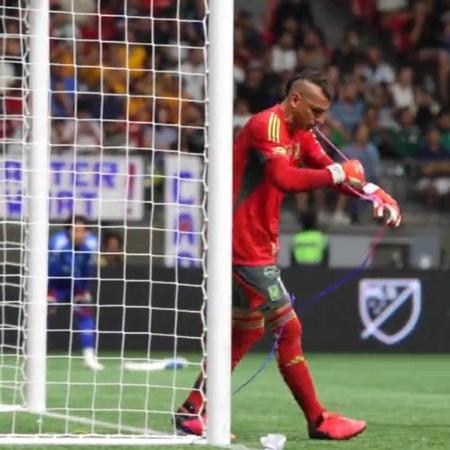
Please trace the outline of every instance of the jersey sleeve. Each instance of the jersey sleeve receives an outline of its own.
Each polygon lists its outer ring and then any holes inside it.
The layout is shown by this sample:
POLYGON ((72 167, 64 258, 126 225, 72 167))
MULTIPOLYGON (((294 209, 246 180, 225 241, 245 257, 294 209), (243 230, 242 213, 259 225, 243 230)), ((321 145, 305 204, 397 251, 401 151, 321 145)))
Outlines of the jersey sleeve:
POLYGON ((331 173, 326 168, 314 169, 307 169, 294 167, 291 163, 288 155, 288 151, 280 142, 280 131, 281 123, 279 117, 273 113, 259 117, 254 117, 249 125, 251 136, 250 144, 258 153, 258 157, 265 167, 265 174, 268 180, 272 183, 280 190, 286 192, 298 192, 333 185, 331 173))
MULTIPOLYGON (((317 168, 323 168, 334 163, 330 156, 326 153, 321 145, 312 131, 308 131, 301 136, 301 145, 303 149, 303 156, 305 164, 310 167, 317 168)), ((355 198, 356 195, 353 190, 344 185, 336 185, 332 188, 341 193, 355 198)))
POLYGON ((249 124, 251 139, 253 148, 256 149, 261 159, 265 161, 275 158, 283 158, 289 162, 286 148, 280 143, 280 129, 281 125, 280 118, 275 113, 271 112, 260 116, 254 116, 249 124))
POLYGON ((305 163, 308 167, 315 168, 324 168, 331 164, 335 163, 328 155, 323 148, 312 131, 304 132, 301 138, 300 144, 302 151, 302 156, 305 163))

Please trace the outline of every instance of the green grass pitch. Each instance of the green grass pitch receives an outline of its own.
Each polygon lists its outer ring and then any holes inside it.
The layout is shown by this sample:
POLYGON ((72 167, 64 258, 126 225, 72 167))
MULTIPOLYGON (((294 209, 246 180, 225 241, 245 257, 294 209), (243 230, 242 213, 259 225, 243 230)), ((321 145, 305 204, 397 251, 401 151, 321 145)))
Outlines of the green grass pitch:
MULTIPOLYGON (((450 355, 313 354, 308 357, 321 400, 328 409, 356 418, 364 418, 368 423, 367 431, 353 440, 345 442, 312 441, 307 438, 304 419, 281 379, 274 363, 233 398, 233 431, 237 437, 232 449, 261 449, 259 438, 268 433, 281 433, 287 436, 286 450, 308 449, 389 450, 425 450, 450 449, 450 355)), ((177 385, 188 388, 196 377, 196 368, 190 368, 174 372, 128 373, 122 379, 116 361, 104 359, 107 369, 97 375, 97 386, 95 390, 88 385, 95 375, 82 368, 80 360, 73 361, 68 372, 66 358, 49 358, 48 378, 51 383, 48 394, 48 406, 78 408, 76 415, 88 417, 92 405, 98 410, 96 419, 107 422, 121 421, 125 426, 148 427, 160 430, 170 430, 168 415, 156 412, 167 410, 180 402, 186 392, 180 391, 174 397, 169 388, 177 376, 177 385), (112 412, 100 410, 118 406, 120 391, 122 400, 120 406, 125 411, 120 417, 112 412), (158 387, 149 394, 149 404, 144 405, 147 380, 158 387), (147 416, 131 410, 145 407, 156 411, 147 416), (121 382, 129 385, 121 391, 121 382)), ((74 423, 65 428, 65 422, 58 419, 45 418, 40 424, 33 415, 21 413, 14 418, 17 431, 36 431, 40 426, 44 430, 64 430, 75 433, 89 433, 91 425, 74 423)), ((264 354, 253 354, 245 358, 233 377, 233 384, 235 388, 253 374, 265 358, 264 354)), ((0 429, 2 433, 11 428, 12 413, 0 413, 0 429)), ((41 446, 5 447, 1 448, 28 449, 73 449, 81 447, 57 446, 45 447, 41 446)), ((148 447, 149 448, 186 449, 186 446, 168 447, 148 447)), ((122 449, 144 448, 128 446, 122 449)), ((197 448, 210 449, 214 447, 202 446, 197 448)), ((3 402, 7 401, 6 395, 3 391, 3 402)))

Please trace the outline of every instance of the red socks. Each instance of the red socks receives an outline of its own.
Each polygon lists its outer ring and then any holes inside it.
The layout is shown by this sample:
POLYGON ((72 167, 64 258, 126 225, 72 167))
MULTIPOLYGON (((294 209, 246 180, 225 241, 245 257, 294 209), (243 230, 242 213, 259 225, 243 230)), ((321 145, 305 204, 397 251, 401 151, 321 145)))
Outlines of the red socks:
MULTIPOLYGON (((264 323, 264 319, 262 315, 258 313, 247 317, 234 317, 232 331, 232 357, 231 366, 232 372, 242 358, 253 346, 257 342, 261 339, 265 332, 264 323)), ((203 373, 201 373, 196 381, 193 389, 184 403, 185 408, 193 409, 192 413, 203 412, 205 398, 204 394, 205 386, 203 373)))
POLYGON ((269 325, 277 337, 277 356, 279 369, 285 381, 297 402, 303 411, 308 422, 315 423, 324 409, 318 401, 309 369, 303 354, 301 343, 301 324, 293 308, 289 305, 278 314, 269 320, 269 325))

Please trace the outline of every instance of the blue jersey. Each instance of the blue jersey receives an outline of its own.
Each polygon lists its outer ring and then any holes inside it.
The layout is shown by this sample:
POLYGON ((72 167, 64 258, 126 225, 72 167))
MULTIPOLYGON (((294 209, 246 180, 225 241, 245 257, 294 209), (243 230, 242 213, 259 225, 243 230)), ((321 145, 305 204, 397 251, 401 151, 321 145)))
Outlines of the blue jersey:
POLYGON ((96 237, 92 234, 88 232, 83 244, 74 248, 69 234, 64 230, 51 235, 49 242, 49 290, 62 290, 66 291, 71 290, 75 292, 88 290, 90 280, 93 276, 96 263, 96 254, 98 247, 98 242, 96 237))

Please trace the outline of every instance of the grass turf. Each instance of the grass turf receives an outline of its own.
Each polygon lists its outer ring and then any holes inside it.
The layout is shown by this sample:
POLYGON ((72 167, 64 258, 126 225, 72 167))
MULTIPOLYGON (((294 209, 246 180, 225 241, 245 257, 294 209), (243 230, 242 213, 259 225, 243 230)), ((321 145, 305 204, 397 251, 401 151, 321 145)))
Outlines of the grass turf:
MULTIPOLYGON (((273 363, 249 385, 233 398, 233 431, 237 436, 234 447, 260 449, 259 437, 268 433, 281 433, 287 436, 286 450, 308 449, 389 450, 427 450, 450 449, 450 357, 446 355, 415 355, 315 354, 308 357, 322 403, 329 409, 356 418, 364 418, 368 423, 367 431, 353 440, 346 442, 313 441, 308 439, 303 417, 282 381, 273 363)), ((119 368, 113 360, 104 360, 107 367, 104 372, 97 374, 97 386, 95 390, 89 385, 95 376, 83 369, 79 360, 73 361, 68 372, 66 358, 49 358, 48 378, 51 383, 48 390, 48 406, 79 408, 71 414, 89 417, 92 404, 97 410, 96 419, 116 423, 119 419, 126 425, 167 431, 171 430, 169 416, 156 411, 169 410, 180 402, 186 391, 180 390, 174 396, 171 389, 173 377, 177 377, 177 385, 188 389, 196 375, 196 368, 189 368, 175 372, 127 373, 121 377, 119 368), (119 405, 120 391, 122 400, 120 406, 125 412, 121 415, 100 409, 112 409, 119 405), (149 381, 157 387, 153 388, 146 403, 146 385, 149 381), (156 412, 147 415, 134 411, 145 407, 156 412), (71 387, 67 384, 69 372, 71 387), (129 386, 121 389, 121 383, 129 386)), ((33 432, 37 430, 80 433, 89 433, 92 429, 90 425, 75 423, 67 424, 60 419, 45 418, 40 423, 34 415, 18 413, 13 420, 17 431, 33 432)), ((266 355, 255 354, 246 357, 232 379, 235 388, 256 371, 266 355)), ((12 413, 0 413, 0 433, 10 430, 13 418, 12 413)), ((19 449, 75 449, 79 446, 33 446, 1 447, 19 449)), ((187 446, 166 447, 156 446, 151 448, 183 449, 187 446)), ((125 446, 118 449, 145 448, 125 446)), ((3 390, 3 402, 8 401, 3 390)), ((204 449, 213 449, 208 446, 200 446, 204 449)))

